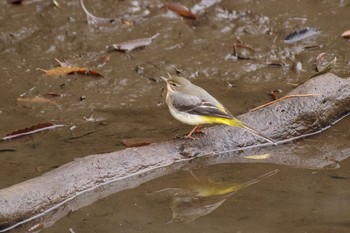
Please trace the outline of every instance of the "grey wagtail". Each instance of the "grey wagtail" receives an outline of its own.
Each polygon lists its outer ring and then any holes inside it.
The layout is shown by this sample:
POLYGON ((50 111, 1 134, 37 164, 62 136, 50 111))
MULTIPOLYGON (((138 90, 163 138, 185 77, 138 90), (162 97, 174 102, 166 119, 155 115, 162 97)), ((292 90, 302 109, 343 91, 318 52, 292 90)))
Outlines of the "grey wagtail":
POLYGON ((276 145, 275 141, 265 136, 259 132, 247 126, 242 122, 237 119, 217 100, 206 91, 200 87, 193 84, 187 79, 180 77, 171 77, 170 74, 168 79, 161 77, 167 84, 167 89, 166 102, 170 112, 173 117, 183 123, 191 125, 196 125, 186 137, 193 139, 192 134, 199 131, 200 124, 224 124, 229 126, 242 128, 258 136, 263 138, 267 141, 276 145))

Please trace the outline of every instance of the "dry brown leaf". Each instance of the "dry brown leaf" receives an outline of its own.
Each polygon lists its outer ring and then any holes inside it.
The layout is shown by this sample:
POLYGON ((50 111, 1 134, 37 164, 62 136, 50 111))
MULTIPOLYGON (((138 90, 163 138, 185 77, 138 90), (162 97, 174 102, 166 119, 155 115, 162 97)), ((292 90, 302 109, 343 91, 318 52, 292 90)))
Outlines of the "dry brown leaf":
POLYGON ((170 10, 183 17, 195 20, 197 19, 197 16, 192 13, 190 9, 183 5, 175 3, 163 3, 163 7, 166 9, 170 10))
POLYGON ((47 75, 52 76, 64 75, 71 74, 75 74, 90 75, 94 76, 103 77, 102 75, 97 72, 93 70, 91 70, 85 67, 66 66, 64 67, 60 67, 52 68, 48 70, 46 70, 38 68, 37 69, 46 73, 47 75))
POLYGON ((274 100, 265 104, 259 106, 248 111, 251 112, 252 112, 268 106, 274 104, 278 102, 289 98, 302 97, 307 97, 318 96, 322 96, 319 94, 298 94, 294 95, 290 95, 282 97, 276 100, 274 100))

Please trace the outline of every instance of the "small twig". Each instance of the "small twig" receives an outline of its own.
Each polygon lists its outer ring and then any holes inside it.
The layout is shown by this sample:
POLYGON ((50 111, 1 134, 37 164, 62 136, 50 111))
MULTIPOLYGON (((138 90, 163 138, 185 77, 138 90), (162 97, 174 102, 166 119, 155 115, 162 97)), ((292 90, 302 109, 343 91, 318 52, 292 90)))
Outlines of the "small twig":
POLYGON ((93 131, 91 131, 86 133, 82 135, 77 136, 68 138, 63 141, 68 142, 69 142, 73 140, 79 139, 83 137, 87 136, 96 132, 97 130, 93 131))
POLYGON ((286 96, 280 98, 267 103, 259 106, 248 111, 251 112, 252 112, 265 107, 276 103, 283 100, 290 98, 299 97, 305 97, 318 96, 322 96, 319 94, 298 94, 294 95, 290 95, 286 96))
POLYGON ((220 80, 224 82, 227 84, 227 88, 229 89, 236 86, 233 85, 233 84, 223 79, 220 80))

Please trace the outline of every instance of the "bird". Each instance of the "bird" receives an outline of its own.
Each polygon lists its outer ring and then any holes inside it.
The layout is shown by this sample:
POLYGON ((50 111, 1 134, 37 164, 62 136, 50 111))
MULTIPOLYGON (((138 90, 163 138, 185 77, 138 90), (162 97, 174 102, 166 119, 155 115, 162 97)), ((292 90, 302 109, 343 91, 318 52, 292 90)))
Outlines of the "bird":
POLYGON ((166 82, 167 86, 166 103, 171 114, 174 118, 183 123, 190 125, 196 125, 185 138, 192 139, 196 139, 191 135, 195 132, 200 132, 200 126, 204 124, 221 124, 228 125, 232 127, 238 127, 246 130, 253 134, 258 136, 275 145, 277 144, 274 140, 266 136, 237 119, 230 113, 228 109, 215 98, 202 88, 192 83, 186 78, 178 76, 173 77, 168 73, 169 78, 160 77, 166 82))

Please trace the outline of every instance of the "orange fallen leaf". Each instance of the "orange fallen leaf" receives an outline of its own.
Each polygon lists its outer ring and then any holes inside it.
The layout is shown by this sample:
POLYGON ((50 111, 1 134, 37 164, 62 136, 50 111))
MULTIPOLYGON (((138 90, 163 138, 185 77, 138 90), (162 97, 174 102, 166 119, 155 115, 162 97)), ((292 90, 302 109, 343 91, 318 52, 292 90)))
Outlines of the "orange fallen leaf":
POLYGON ((348 31, 344 31, 341 35, 341 37, 343 37, 345 39, 350 39, 350 30, 346 30, 348 31))
POLYGON ((62 75, 73 74, 91 75, 93 76, 104 77, 96 71, 95 70, 91 70, 85 67, 66 66, 64 67, 60 67, 52 68, 48 70, 46 70, 38 68, 36 69, 45 72, 47 75, 52 76, 62 75))
POLYGON ((57 124, 57 125, 51 122, 45 122, 47 123, 43 123, 32 126, 28 128, 20 129, 8 134, 0 140, 8 140, 17 138, 29 135, 40 132, 46 130, 52 129, 60 127, 61 127, 65 126, 61 124, 57 124))
POLYGON ((180 4, 174 3, 163 3, 163 7, 174 12, 179 15, 183 17, 195 20, 197 19, 197 16, 190 11, 186 6, 180 4))

